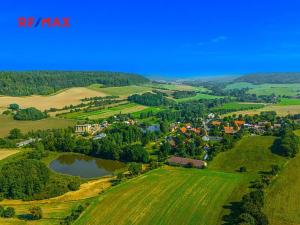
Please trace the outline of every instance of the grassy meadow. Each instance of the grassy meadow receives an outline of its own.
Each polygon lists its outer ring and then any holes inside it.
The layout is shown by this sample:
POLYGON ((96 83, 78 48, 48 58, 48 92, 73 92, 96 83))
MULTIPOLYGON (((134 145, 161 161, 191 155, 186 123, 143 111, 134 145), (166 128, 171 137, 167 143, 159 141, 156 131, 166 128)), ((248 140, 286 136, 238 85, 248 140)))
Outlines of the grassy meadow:
POLYGON ((221 106, 215 107, 212 109, 219 110, 225 109, 228 110, 237 110, 237 111, 241 110, 254 109, 263 108, 264 106, 264 104, 248 103, 232 102, 228 103, 226 103, 221 106))
POLYGON ((30 131, 51 129, 54 128, 62 128, 75 125, 76 121, 56 118, 49 118, 41 120, 35 121, 21 121, 15 120, 10 116, 8 116, 0 115, 0 137, 4 137, 8 135, 10 130, 14 128, 18 128, 24 133, 26 133, 30 131))
POLYGON ((217 155, 209 165, 209 169, 230 172, 236 172, 241 166, 245 166, 248 172, 253 173, 257 173, 261 171, 269 171, 272 164, 282 165, 286 162, 285 158, 274 153, 273 145, 276 139, 275 137, 271 136, 248 136, 243 138, 235 145, 233 149, 221 153, 217 155))
MULTIPOLYGON (((299 205, 300 197, 300 157, 299 153, 295 158, 291 159, 281 172, 280 171, 279 175, 271 185, 266 194, 266 201, 264 209, 272 225, 293 225, 300 224, 300 203, 299 205)), ((300 129, 295 132, 300 137, 300 129)))
POLYGON ((198 93, 196 96, 190 97, 185 98, 175 99, 176 102, 184 102, 193 100, 206 99, 211 99, 222 98, 221 96, 207 95, 209 94, 198 93))
POLYGON ((237 89, 248 88, 251 90, 247 91, 251 94, 264 95, 269 95, 273 94, 277 95, 296 96, 300 91, 300 84, 263 84, 255 85, 251 83, 243 82, 238 82, 236 83, 231 83, 226 86, 226 89, 237 89))
POLYGON ((74 224, 79 225, 110 224, 175 224, 201 224, 212 225, 219 224, 221 219, 220 215, 223 210, 223 206, 239 184, 241 176, 204 170, 169 167, 159 169, 155 170, 133 179, 112 188, 100 196, 84 213, 74 224))

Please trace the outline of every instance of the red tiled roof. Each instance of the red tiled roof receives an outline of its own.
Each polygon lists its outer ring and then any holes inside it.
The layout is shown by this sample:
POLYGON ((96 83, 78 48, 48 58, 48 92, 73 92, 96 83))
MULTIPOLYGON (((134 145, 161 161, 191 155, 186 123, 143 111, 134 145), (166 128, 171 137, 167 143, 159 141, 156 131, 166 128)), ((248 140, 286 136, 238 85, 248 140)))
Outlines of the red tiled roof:
POLYGON ((239 126, 246 124, 245 123, 245 121, 242 121, 238 120, 233 122, 235 123, 235 124, 239 126))
POLYGON ((224 128, 224 132, 227 134, 233 134, 234 132, 234 128, 233 127, 229 127, 225 126, 224 128))
POLYGON ((212 123, 210 124, 215 125, 220 125, 222 123, 219 121, 212 121, 212 123))

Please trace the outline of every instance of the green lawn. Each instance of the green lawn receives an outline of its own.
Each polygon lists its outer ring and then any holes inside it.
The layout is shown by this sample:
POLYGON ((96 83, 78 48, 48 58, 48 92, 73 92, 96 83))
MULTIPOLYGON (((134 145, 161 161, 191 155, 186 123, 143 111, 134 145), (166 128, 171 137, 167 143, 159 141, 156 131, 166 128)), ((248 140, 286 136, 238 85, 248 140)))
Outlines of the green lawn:
POLYGON ((272 164, 283 165, 287 161, 285 158, 273 153, 271 149, 274 142, 276 138, 272 136, 249 136, 243 138, 238 142, 234 148, 225 152, 218 154, 209 165, 209 169, 230 172, 234 172, 238 170, 241 166, 245 166, 248 172, 256 174, 261 171, 269 171, 272 164))
POLYGON ((168 167, 155 170, 117 186, 111 189, 99 197, 98 201, 94 202, 75 223, 77 225, 112 224, 116 224, 120 225, 125 224, 141 224, 145 225, 160 224, 190 224, 188 225, 199 224, 211 225, 220 224, 221 220, 220 214, 224 210, 223 206, 237 187, 240 181, 240 176, 237 174, 229 174, 205 170, 168 167))
POLYGON ((0 137, 4 137, 8 135, 10 130, 14 128, 18 128, 24 133, 26 133, 33 130, 43 130, 57 128, 64 128, 70 126, 74 126, 76 122, 77 121, 55 118, 49 118, 41 120, 35 121, 19 121, 15 120, 10 116, 8 116, 0 115, 0 137))
POLYGON ((83 120, 88 118, 91 119, 105 118, 121 113, 125 114, 130 113, 132 113, 144 110, 148 107, 140 105, 133 103, 127 103, 125 104, 117 105, 117 106, 109 108, 99 110, 95 110, 90 112, 78 111, 80 112, 74 112, 62 115, 62 117, 66 118, 71 119, 83 120))
POLYGON ((215 107, 212 109, 219 110, 225 109, 228 110, 237 110, 235 111, 243 110, 254 109, 263 108, 264 106, 264 104, 254 104, 254 103, 252 104, 236 102, 229 102, 231 103, 226 103, 221 106, 215 107))

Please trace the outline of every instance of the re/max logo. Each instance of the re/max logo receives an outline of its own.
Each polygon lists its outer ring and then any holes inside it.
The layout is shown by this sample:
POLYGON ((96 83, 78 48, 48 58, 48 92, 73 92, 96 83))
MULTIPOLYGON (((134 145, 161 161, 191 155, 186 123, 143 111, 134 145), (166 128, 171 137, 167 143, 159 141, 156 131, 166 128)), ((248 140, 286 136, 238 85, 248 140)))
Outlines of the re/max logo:
POLYGON ((51 18, 44 18, 40 17, 37 19, 34 17, 27 17, 29 18, 24 17, 20 17, 19 19, 18 17, 18 25, 19 27, 32 28, 43 27, 41 28, 47 27, 52 28, 56 27, 61 28, 70 28, 70 18, 57 18, 59 17, 51 18))

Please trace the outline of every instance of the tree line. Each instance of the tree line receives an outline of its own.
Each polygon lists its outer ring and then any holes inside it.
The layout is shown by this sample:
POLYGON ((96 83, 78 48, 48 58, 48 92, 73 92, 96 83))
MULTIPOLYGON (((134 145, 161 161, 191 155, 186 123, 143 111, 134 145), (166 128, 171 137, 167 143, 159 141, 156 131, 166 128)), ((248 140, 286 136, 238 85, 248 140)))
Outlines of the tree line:
POLYGON ((99 72, 85 71, 2 71, 0 74, 0 95, 20 96, 24 96, 36 94, 45 95, 52 93, 65 88, 76 87, 80 87, 87 86, 93 84, 102 84, 106 86, 120 86, 133 85, 145 83, 149 81, 148 79, 142 76, 135 74, 130 73, 114 72, 103 71, 99 72))

